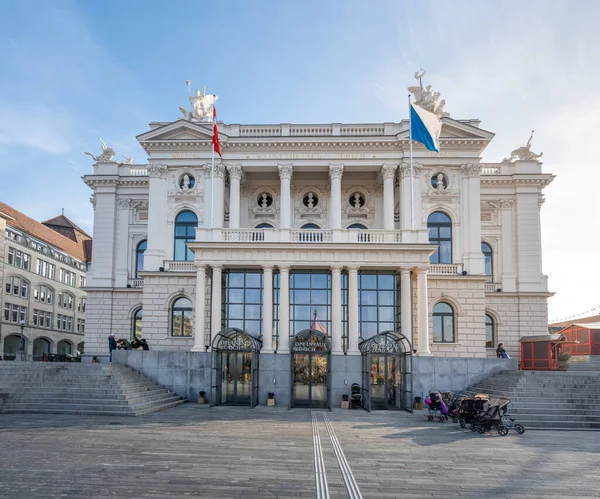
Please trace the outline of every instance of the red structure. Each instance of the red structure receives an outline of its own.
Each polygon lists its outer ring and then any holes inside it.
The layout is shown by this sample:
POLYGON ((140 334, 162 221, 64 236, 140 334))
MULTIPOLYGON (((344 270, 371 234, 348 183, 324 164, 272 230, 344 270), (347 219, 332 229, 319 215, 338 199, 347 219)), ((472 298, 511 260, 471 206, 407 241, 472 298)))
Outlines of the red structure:
POLYGON ((560 334, 564 336, 571 344, 565 346, 565 352, 574 355, 600 355, 600 322, 594 323, 581 323, 573 324, 560 331, 560 334))
POLYGON ((552 335, 528 336, 522 337, 519 341, 521 345, 521 370, 557 370, 559 367, 559 357, 566 345, 567 338, 561 334, 550 334, 552 335))

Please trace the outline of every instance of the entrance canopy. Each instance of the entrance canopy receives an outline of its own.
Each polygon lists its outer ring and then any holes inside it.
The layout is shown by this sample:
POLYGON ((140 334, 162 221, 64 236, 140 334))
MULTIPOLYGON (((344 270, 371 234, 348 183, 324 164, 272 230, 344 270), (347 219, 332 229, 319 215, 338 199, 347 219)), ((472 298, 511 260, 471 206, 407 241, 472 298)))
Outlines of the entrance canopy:
POLYGON ((212 347, 214 352, 223 351, 259 352, 262 347, 262 342, 241 329, 233 328, 227 328, 222 330, 217 334, 212 343, 212 347))
POLYGON ((412 346, 409 340, 404 335, 397 331, 390 330, 385 332, 380 333, 366 340, 364 340, 359 344, 359 348, 362 354, 370 353, 387 354, 403 354, 412 355, 412 346))
POLYGON ((291 342, 291 353, 330 353, 330 341, 326 334, 321 331, 313 329, 307 329, 302 331, 301 331, 294 336, 291 342))

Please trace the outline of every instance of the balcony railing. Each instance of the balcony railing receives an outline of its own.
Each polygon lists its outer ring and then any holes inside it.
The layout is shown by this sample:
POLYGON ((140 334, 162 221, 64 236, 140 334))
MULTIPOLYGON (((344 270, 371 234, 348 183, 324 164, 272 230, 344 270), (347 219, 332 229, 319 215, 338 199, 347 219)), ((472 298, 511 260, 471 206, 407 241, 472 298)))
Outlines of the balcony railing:
POLYGON ((195 272, 196 270, 195 266, 193 261, 165 261, 163 266, 165 271, 176 272, 195 272))
POLYGON ((496 292, 500 287, 501 286, 497 283, 485 283, 485 292, 496 292))
POLYGON ((432 264, 429 270, 429 274, 436 275, 455 275, 462 274, 462 264, 432 264))
POLYGON ((132 287, 135 288, 143 288, 144 280, 142 279, 133 279, 131 282, 132 287))

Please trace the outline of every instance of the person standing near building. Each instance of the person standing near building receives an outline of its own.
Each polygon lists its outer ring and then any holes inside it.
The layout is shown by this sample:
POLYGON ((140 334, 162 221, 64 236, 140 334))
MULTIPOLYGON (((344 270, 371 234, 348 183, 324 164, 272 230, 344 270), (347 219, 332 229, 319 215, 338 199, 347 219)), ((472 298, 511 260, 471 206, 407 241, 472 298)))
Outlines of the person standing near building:
POLYGON ((109 360, 112 364, 112 359, 113 351, 117 349, 117 342, 116 342, 114 334, 110 334, 108 339, 109 347, 109 352, 110 356, 109 360))
POLYGON ((496 351, 498 359, 499 358, 510 358, 505 349, 503 343, 499 343, 496 351))

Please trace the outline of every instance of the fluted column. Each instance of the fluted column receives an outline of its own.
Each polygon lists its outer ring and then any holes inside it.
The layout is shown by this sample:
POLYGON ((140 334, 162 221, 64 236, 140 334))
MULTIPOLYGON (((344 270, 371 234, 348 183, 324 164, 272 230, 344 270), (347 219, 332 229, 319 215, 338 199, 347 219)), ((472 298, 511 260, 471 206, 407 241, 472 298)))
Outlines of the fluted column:
POLYGON ((289 338, 290 334, 290 301, 289 297, 290 293, 289 288, 289 268, 287 267, 279 266, 280 278, 279 311, 279 338, 278 351, 282 353, 289 353, 290 342, 289 338))
POLYGON ((467 228, 464 240, 464 256, 463 258, 465 269, 469 274, 478 275, 484 274, 485 270, 485 263, 484 257, 481 251, 481 217, 480 180, 481 164, 467 163, 460 166, 463 174, 463 190, 461 193, 461 203, 464 207, 463 214, 463 227, 467 228))
POLYGON ((331 328, 332 346, 332 353, 337 354, 343 353, 342 342, 342 314, 341 279, 341 267, 337 266, 331 266, 332 284, 331 312, 332 324, 331 328))
POLYGON ((229 174, 230 184, 229 220, 229 228, 236 229, 240 228, 240 183, 243 173, 241 165, 230 165, 226 167, 229 174))
POLYGON ((215 164, 214 169, 214 177, 213 181, 214 191, 212 194, 213 226, 215 228, 222 228, 224 216, 224 187, 225 165, 221 164, 215 164))
POLYGON ((418 355, 424 356, 431 355, 429 348, 429 318, 428 303, 427 280, 427 271, 424 269, 417 269, 418 301, 418 355))
POLYGON ((212 265, 212 286, 211 309, 211 343, 222 328, 222 266, 218 265, 212 265))
POLYGON ((344 167, 344 165, 335 165, 331 164, 329 167, 329 173, 331 184, 331 218, 330 223, 332 229, 341 229, 341 217, 342 209, 341 202, 342 204, 341 195, 341 184, 344 167))
POLYGON ((401 275, 401 288, 400 292, 401 308, 401 333, 413 344, 414 340, 412 334, 412 323, 413 313, 411 303, 411 274, 409 269, 401 269, 400 273, 401 275))
POLYGON ((278 170, 280 178, 280 229, 287 229, 291 228, 291 180, 293 172, 293 165, 279 165, 278 170))
POLYGON ((204 351, 205 347, 205 315, 206 309, 205 305, 206 301, 206 267, 203 265, 197 268, 196 283, 195 308, 194 329, 194 346, 192 347, 192 351, 204 351))
POLYGON ((273 321, 273 266, 263 266, 263 297, 262 332, 262 347, 261 351, 264 353, 272 353, 273 351, 272 331, 273 321))
MULTIPOLYGON (((115 287, 126 287, 129 275, 128 270, 128 261, 131 249, 129 246, 129 229, 130 213, 132 204, 132 199, 128 198, 117 198, 118 209, 116 220, 117 230, 115 234, 115 244, 116 266, 114 278, 114 283, 115 287)), ((135 277, 135 266, 132 277, 135 277)))
POLYGON ((144 255, 144 270, 149 271, 158 271, 166 257, 165 252, 165 245, 167 240, 173 240, 167 238, 166 232, 167 224, 167 165, 161 164, 151 164, 148 166, 149 182, 149 206, 148 219, 152 222, 148 224, 148 240, 147 249, 144 255))
POLYGON ((348 270, 348 333, 349 337, 348 352, 350 354, 358 354, 359 352, 358 346, 359 342, 359 317, 358 294, 358 267, 350 267, 348 270))
POLYGON ((502 233, 502 272, 501 289, 506 292, 516 292, 516 278, 514 261, 513 238, 513 211, 514 201, 511 199, 500 199, 500 210, 502 233))
POLYGON ((384 230, 394 230, 394 182, 397 168, 397 164, 382 164, 381 174, 383 179, 383 226, 384 230))

